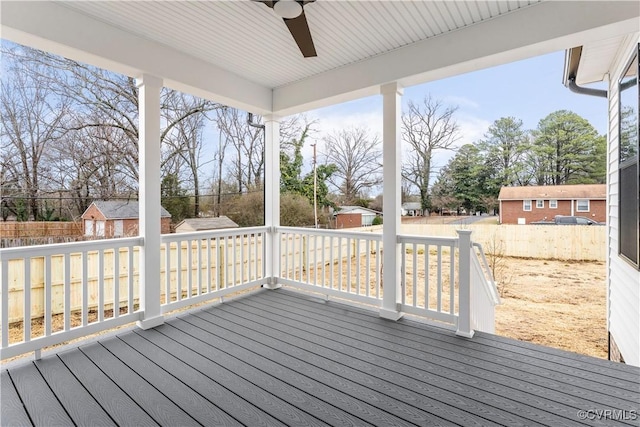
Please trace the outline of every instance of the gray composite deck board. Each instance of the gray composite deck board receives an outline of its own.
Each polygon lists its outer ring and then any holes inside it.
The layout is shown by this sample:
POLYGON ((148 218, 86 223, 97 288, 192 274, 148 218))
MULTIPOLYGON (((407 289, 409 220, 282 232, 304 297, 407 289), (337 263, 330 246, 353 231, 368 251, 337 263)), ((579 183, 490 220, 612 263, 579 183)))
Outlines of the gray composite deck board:
MULTIPOLYGON (((284 327, 284 331, 302 340, 306 337, 326 347, 340 345, 339 350, 342 355, 341 359, 352 356, 372 364, 374 369, 386 369, 406 380, 422 382, 422 387, 435 387, 434 394, 441 395, 446 393, 466 398, 466 402, 462 401, 457 404, 464 409, 466 404, 469 411, 491 414, 494 418, 500 415, 501 419, 492 418, 492 421, 508 422, 509 425, 537 423, 547 423, 551 425, 580 425, 570 418, 578 411, 536 395, 521 392, 511 387, 506 388, 489 380, 483 380, 476 377, 472 367, 466 368, 455 361, 446 359, 425 361, 409 357, 404 354, 407 349, 400 346, 385 346, 383 340, 377 341, 370 336, 365 338, 356 334, 348 334, 346 329, 333 331, 305 323, 306 316, 293 316, 288 311, 285 315, 295 327, 284 327), (558 418, 561 414, 566 418, 558 418)), ((257 318, 253 321, 264 323, 269 322, 273 324, 276 319, 268 317, 261 320, 257 318)), ((237 308, 236 310, 245 312, 249 311, 249 304, 244 304, 248 307, 237 308)), ((261 313, 269 312, 269 307, 263 305, 261 313)), ((222 310, 233 310, 224 306, 222 310)))
MULTIPOLYGON (((434 363, 444 363, 451 365, 452 361, 464 363, 465 366, 477 368, 478 375, 488 376, 491 381, 499 381, 502 375, 511 378, 518 378, 525 386, 529 384, 544 386, 541 392, 548 396, 548 389, 563 391, 558 398, 565 402, 568 396, 575 395, 582 399, 591 399, 596 403, 618 405, 626 399, 630 404, 622 409, 633 410, 638 391, 638 375, 633 368, 622 375, 626 380, 612 379, 608 385, 599 373, 596 379, 589 371, 565 368, 561 371, 553 371, 555 367, 544 359, 506 353, 502 351, 496 352, 493 347, 478 343, 474 339, 463 342, 457 337, 452 337, 446 334, 436 334, 429 331, 428 335, 413 334, 408 327, 397 329, 396 324, 380 319, 381 327, 386 333, 383 337, 387 342, 378 346, 389 348, 397 344, 406 349, 402 355, 411 355, 427 361, 429 356, 438 356, 434 363), (433 345, 434 341, 438 342, 437 346, 433 345), (619 399, 610 398, 614 396, 619 399)), ((322 320, 322 326, 335 325, 340 321, 341 333, 351 338, 366 337, 375 338, 379 333, 375 329, 371 330, 372 321, 352 323, 345 319, 336 320, 326 317, 327 311, 334 312, 325 305, 317 311, 313 305, 307 305, 301 309, 293 308, 289 312, 296 312, 308 319, 322 320)), ((261 308, 271 307, 276 310, 282 309, 278 304, 286 301, 274 301, 268 304, 263 301, 261 308)))
POLYGON ((265 291, 179 316, 154 329, 129 331, 2 371, 1 425, 121 425, 302 426, 306 425, 363 426, 367 425, 558 426, 638 425, 638 420, 578 419, 579 410, 640 411, 640 369, 480 332, 472 339, 457 337, 452 331, 405 319, 395 322, 382 319, 375 312, 287 290, 265 291))

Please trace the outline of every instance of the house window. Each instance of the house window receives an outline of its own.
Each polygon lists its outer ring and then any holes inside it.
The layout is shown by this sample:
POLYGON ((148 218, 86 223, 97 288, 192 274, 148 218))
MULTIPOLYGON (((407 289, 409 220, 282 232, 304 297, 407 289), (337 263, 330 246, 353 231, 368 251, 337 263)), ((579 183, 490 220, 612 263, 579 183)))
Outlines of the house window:
POLYGON ((579 212, 589 212, 590 209, 589 204, 589 200, 587 199, 581 199, 576 201, 576 211, 579 212))
POLYGON ((558 201, 556 200, 550 200, 549 203, 549 208, 552 209, 557 209, 558 203, 558 201))
POLYGON ((536 208, 540 209, 544 208, 544 200, 536 200, 536 208))
POLYGON ((103 237, 105 236, 105 221, 96 221, 96 236, 103 237))
POLYGON ((618 225, 619 239, 619 254, 634 266, 638 267, 640 263, 640 166, 639 158, 640 146, 640 132, 639 128, 640 114, 640 92, 638 87, 640 44, 636 48, 634 53, 619 81, 619 155, 618 172, 619 186, 618 190, 619 198, 619 221, 618 225))
POLYGON ((93 227, 93 220, 86 220, 84 221, 85 229, 85 236, 93 236, 94 232, 93 227))
POLYGON ((124 233, 123 228, 123 220, 115 220, 114 223, 114 234, 113 232, 114 237, 119 237, 123 236, 124 233))
POLYGON ((532 209, 532 201, 530 200, 523 200, 523 210, 526 211, 531 211, 532 209))

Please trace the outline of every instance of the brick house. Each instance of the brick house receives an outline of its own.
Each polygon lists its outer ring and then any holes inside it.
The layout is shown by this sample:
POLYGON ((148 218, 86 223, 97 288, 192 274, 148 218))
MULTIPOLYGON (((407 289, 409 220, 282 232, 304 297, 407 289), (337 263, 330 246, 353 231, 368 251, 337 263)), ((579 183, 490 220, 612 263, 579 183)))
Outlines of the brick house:
MULTIPOLYGON (((83 223, 84 236, 106 237, 106 238, 130 236, 138 236, 139 209, 137 201, 115 201, 94 201, 81 216, 83 223)), ((171 214, 165 209, 161 207, 161 233, 166 234, 171 232, 171 214)))
POLYGON ((587 217, 595 221, 606 222, 606 187, 603 183, 582 185, 534 186, 512 187, 502 187, 498 197, 500 209, 500 224, 527 224, 534 221, 551 220, 557 215, 566 215, 587 217))

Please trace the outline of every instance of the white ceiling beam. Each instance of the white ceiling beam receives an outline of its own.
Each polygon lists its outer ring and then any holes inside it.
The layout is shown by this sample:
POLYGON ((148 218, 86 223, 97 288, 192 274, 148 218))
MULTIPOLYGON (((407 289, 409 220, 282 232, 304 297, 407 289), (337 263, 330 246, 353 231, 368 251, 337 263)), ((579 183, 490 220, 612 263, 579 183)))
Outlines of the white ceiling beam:
POLYGON ((273 107, 275 114, 286 115, 379 93, 379 85, 396 81, 405 87, 565 49, 588 42, 637 31, 640 24, 640 3, 633 1, 547 1, 474 25, 419 42, 407 46, 367 60, 326 72, 274 90, 273 107))
POLYGON ((162 78, 165 86, 241 109, 262 114, 269 112, 272 106, 272 90, 242 78, 219 67, 160 44, 124 31, 59 4, 49 1, 2 1, 0 5, 1 33, 2 38, 133 77, 148 73, 162 78))

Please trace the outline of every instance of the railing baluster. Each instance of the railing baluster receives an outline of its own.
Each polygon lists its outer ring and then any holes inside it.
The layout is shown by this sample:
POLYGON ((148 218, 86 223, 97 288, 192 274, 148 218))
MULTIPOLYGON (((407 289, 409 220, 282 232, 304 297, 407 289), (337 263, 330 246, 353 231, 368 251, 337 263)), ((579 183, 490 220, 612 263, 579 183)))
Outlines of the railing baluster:
POLYGON ((182 298, 182 245, 183 241, 179 239, 176 243, 177 248, 176 249, 176 301, 180 301, 182 298))
POLYGON ((333 240, 334 242, 334 238, 332 235, 330 238, 330 288, 333 289, 334 287, 334 245, 333 240))
POLYGON ((412 282, 413 302, 413 306, 417 308, 417 301, 418 291, 417 286, 418 282, 417 269, 417 264, 418 246, 414 242, 413 247, 413 275, 412 282))
MULTIPOLYGON (((23 312, 23 339, 26 343, 31 340, 31 257, 25 257, 23 263, 24 273, 23 296, 23 301, 24 305, 23 312)), ((65 303, 65 311, 68 307, 65 303)))
POLYGON ((338 288, 340 291, 344 291, 343 286, 342 271, 343 273, 342 246, 342 237, 339 237, 338 240, 338 284, 339 284, 338 288))
POLYGON ((120 248, 118 247, 114 249, 113 278, 113 317, 115 318, 119 317, 120 298, 119 294, 120 282, 120 268, 119 264, 120 252, 120 248))
MULTIPOLYGON (((44 258, 44 269, 45 267, 44 276, 44 336, 48 336, 51 335, 52 325, 52 288, 51 265, 51 256, 47 254, 44 258)), ((83 298, 85 294, 83 290, 83 298)))
POLYGON ((357 278, 356 276, 357 295, 361 295, 360 285, 361 287, 361 264, 360 243, 360 239, 356 239, 356 262, 357 278))
POLYGON ((370 279, 370 262, 371 254, 370 245, 371 241, 370 240, 366 240, 365 246, 366 254, 366 273, 365 277, 366 289, 366 296, 370 298, 370 290, 371 286, 370 279))
MULTIPOLYGON (((127 314, 130 314, 134 312, 134 251, 134 247, 130 245, 127 249, 128 249, 128 275, 127 279, 128 285, 127 289, 128 293, 127 310, 127 314)), ((165 297, 165 301, 167 301, 166 296, 165 297)))
POLYGON ((442 307, 442 245, 437 245, 437 311, 441 313, 442 307))
POLYGON ((244 283, 244 278, 245 274, 244 273, 245 269, 244 260, 244 235, 240 235, 240 284, 244 283))
POLYGON ((64 256, 64 330, 66 331, 70 330, 71 326, 71 292, 70 281, 71 277, 70 262, 71 253, 65 253, 64 256))
POLYGON ((104 319, 104 253, 103 249, 99 249, 97 252, 98 281, 97 285, 98 291, 98 322, 102 322, 104 319))
POLYGON ((231 249, 233 253, 232 260, 232 286, 236 286, 237 282, 237 276, 236 278, 237 268, 237 237, 238 236, 235 235, 231 236, 232 241, 231 248, 231 249))
POLYGON ((429 300, 430 296, 429 287, 430 264, 429 257, 430 245, 426 244, 425 247, 425 271, 424 288, 425 300, 424 305, 425 309, 429 309, 429 300))
POLYGON ((347 293, 352 293, 352 286, 351 265, 351 243, 352 239, 351 238, 347 238, 347 269, 346 284, 347 293))
POLYGON ((193 280, 193 253, 192 255, 193 247, 193 240, 187 239, 186 243, 188 244, 186 248, 187 252, 187 264, 186 268, 187 280, 187 297, 189 300, 192 296, 193 280))
POLYGON ((211 292, 211 278, 212 280, 211 273, 212 266, 211 261, 211 238, 207 238, 206 241, 206 248, 207 252, 206 261, 206 292, 209 293, 211 292))
POLYGON ((171 300, 171 262, 170 258, 171 252, 171 242, 167 242, 164 246, 165 246, 165 303, 168 304, 171 300))
POLYGON ((380 294, 381 286, 381 278, 380 265, 381 259, 380 246, 380 241, 376 239, 376 262, 375 260, 376 268, 376 299, 379 299, 383 296, 380 294))
POLYGON ((325 240, 325 236, 323 233, 321 241, 322 248, 321 257, 322 266, 321 269, 322 278, 321 279, 322 287, 325 288, 326 286, 326 271, 325 248, 326 241, 325 240))
POLYGON ((8 305, 9 297, 8 299, 9 291, 9 262, 5 259, 0 259, 0 279, 2 298, 1 307, 2 315, 1 324, 2 334, 1 341, 3 349, 9 346, 9 310, 8 305))
MULTIPOLYGON (((89 299, 88 276, 88 263, 89 251, 83 251, 81 255, 82 257, 82 321, 82 325, 85 326, 89 325, 88 312, 89 299)), ((49 286, 52 286, 52 283, 50 282, 49 286)))
POLYGON ((455 311, 454 309, 455 307, 455 249, 452 245, 450 248, 450 288, 449 293, 450 291, 449 300, 450 298, 449 304, 450 310, 449 308, 449 313, 453 315, 455 311))
POLYGON ((202 247, 203 241, 200 239, 196 239, 197 251, 196 257, 197 267, 196 271, 197 273, 196 280, 196 284, 197 288, 196 295, 200 295, 203 293, 202 286, 202 247))
POLYGON ((406 294, 407 290, 406 283, 406 243, 402 241, 401 246, 401 256, 400 260, 401 266, 400 265, 401 271, 401 284, 400 282, 401 290, 401 302, 403 305, 406 304, 406 294))

